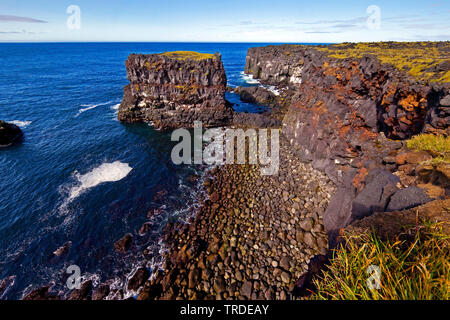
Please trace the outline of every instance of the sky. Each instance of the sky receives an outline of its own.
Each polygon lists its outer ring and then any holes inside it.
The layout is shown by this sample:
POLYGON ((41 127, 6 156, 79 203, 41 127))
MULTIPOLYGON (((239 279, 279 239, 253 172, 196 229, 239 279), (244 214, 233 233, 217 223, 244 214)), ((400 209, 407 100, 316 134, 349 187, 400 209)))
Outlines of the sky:
POLYGON ((52 41, 116 41, 193 42, 264 42, 329 43, 371 41, 389 41, 450 40, 450 0, 409 1, 379 0, 336 1, 328 0, 229 0, 223 1, 203 0, 33 0, 0 0, 0 42, 21 41, 43 42, 52 41))

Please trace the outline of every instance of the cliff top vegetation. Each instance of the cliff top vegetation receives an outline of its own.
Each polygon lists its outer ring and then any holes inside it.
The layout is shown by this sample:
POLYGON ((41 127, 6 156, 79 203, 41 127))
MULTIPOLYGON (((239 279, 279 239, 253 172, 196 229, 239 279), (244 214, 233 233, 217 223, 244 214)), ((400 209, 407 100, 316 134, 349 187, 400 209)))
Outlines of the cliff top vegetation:
POLYGON ((330 57, 338 59, 353 58, 360 58, 366 55, 375 55, 383 63, 391 64, 396 68, 406 72, 418 80, 443 83, 450 83, 450 41, 444 42, 385 42, 363 43, 346 43, 315 47, 318 50, 324 52, 330 57))
POLYGON ((178 60, 186 60, 188 59, 197 61, 201 60, 212 59, 216 59, 217 56, 213 54, 195 52, 191 51, 175 51, 171 52, 166 52, 159 55, 163 56, 178 60))

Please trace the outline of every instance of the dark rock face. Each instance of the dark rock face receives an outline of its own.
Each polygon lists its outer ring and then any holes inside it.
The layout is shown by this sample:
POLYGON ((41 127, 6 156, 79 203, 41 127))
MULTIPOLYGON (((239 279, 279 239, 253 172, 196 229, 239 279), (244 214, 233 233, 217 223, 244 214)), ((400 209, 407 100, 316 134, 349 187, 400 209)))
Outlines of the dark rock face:
POLYGON ((60 300, 60 297, 56 295, 51 294, 49 291, 50 291, 50 287, 49 286, 45 286, 38 289, 35 289, 25 296, 23 300, 60 300))
POLYGON ((88 280, 81 284, 81 285, 80 289, 76 289, 72 291, 68 299, 69 300, 91 300, 91 293, 93 286, 92 280, 88 280))
POLYGON ((127 234, 119 240, 114 244, 114 247, 116 251, 121 253, 125 253, 131 248, 132 244, 132 240, 133 238, 131 234, 127 234))
POLYGON ((424 190, 414 186, 410 186, 410 187, 400 190, 393 195, 386 210, 384 211, 396 211, 413 208, 427 203, 433 200, 424 192, 424 190))
POLYGON ((144 268, 139 268, 135 273, 130 279, 128 282, 127 289, 130 290, 135 291, 138 289, 143 286, 150 276, 150 273, 148 269, 144 268))
POLYGON ((277 102, 276 95, 268 90, 262 87, 238 87, 232 91, 237 94, 239 94, 241 101, 249 103, 258 104, 268 106, 274 106, 277 102))
POLYGON ((204 127, 211 127, 225 125, 232 117, 233 112, 230 105, 225 99, 225 95, 227 79, 220 55, 209 55, 205 58, 197 59, 164 54, 155 54, 147 55, 131 54, 126 62, 127 73, 130 84, 124 88, 124 97, 119 109, 119 120, 125 122, 153 122, 157 128, 164 129, 182 127, 193 127, 194 121, 202 121, 204 127))
POLYGON ((2 121, 0 121, 0 148, 4 147, 8 147, 16 143, 20 142, 23 138, 23 134, 21 130, 18 126, 2 121))
POLYGON ((93 290, 92 296, 92 300, 102 300, 106 298, 109 295, 110 291, 110 286, 106 284, 102 284, 93 290))
POLYGON ((297 151, 301 160, 312 163, 313 167, 325 172, 337 186, 337 191, 323 217, 332 247, 340 230, 355 221, 379 211, 383 212, 389 209, 402 210, 414 205, 425 203, 426 199, 422 196, 413 201, 415 192, 399 190, 399 179, 390 173, 398 167, 392 156, 405 148, 403 140, 420 133, 449 134, 450 111, 449 106, 449 83, 428 84, 417 80, 387 64, 381 64, 375 56, 365 56, 361 58, 339 59, 328 56, 322 51, 312 46, 296 46, 287 45, 249 48, 245 71, 266 84, 288 89, 296 92, 283 121, 283 133, 297 151))

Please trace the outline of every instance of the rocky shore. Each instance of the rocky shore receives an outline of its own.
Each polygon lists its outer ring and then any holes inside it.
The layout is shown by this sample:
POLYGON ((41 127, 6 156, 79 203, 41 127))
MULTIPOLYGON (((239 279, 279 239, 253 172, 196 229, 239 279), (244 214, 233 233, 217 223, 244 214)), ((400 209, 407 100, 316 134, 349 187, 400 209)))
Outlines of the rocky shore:
POLYGON ((244 165, 232 165, 214 169, 211 173, 211 178, 205 181, 209 197, 196 215, 189 224, 169 226, 165 239, 168 245, 168 253, 163 270, 159 270, 152 281, 148 282, 137 298, 142 300, 149 299, 287 299, 291 294, 297 280, 306 270, 311 258, 320 254, 326 254, 328 249, 327 236, 323 225, 322 216, 335 189, 331 181, 323 174, 300 162, 290 149, 288 141, 282 138, 280 152, 280 164, 281 172, 275 176, 261 176, 258 166, 244 165))

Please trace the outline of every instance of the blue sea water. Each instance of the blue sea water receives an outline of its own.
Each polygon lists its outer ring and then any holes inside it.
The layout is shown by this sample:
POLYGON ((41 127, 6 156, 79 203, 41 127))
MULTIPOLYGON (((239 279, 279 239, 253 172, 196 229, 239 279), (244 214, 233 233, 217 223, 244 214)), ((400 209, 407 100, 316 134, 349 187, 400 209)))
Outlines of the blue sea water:
MULTIPOLYGON (((242 75, 247 49, 259 44, 167 43, 31 43, 27 44, 0 44, 0 119, 15 122, 23 129, 25 136, 23 144, 0 151, 0 279, 11 277, 11 285, 0 295, 0 299, 18 299, 33 288, 53 283, 56 290, 64 290, 66 268, 71 265, 79 265, 84 278, 92 278, 95 282, 111 280, 120 288, 131 271, 145 260, 159 262, 162 247, 158 240, 167 220, 183 219, 194 211, 196 200, 196 186, 188 177, 201 171, 200 167, 174 166, 170 159, 170 132, 160 132, 145 124, 122 124, 117 121, 117 109, 122 97, 122 89, 127 83, 124 61, 130 53, 154 53, 178 50, 190 50, 213 53, 221 52, 230 86, 247 85, 242 75), (114 252, 113 244, 126 233, 134 234, 135 248, 125 256, 114 252), (147 212, 164 204, 162 213, 152 220, 151 232, 142 238, 137 231, 148 220, 147 212), (51 253, 69 241, 73 242, 67 254, 59 258, 51 253), (162 200, 154 196, 166 190, 167 196, 162 200), (149 248, 146 258, 142 253, 145 247, 149 248)), ((238 96, 227 94, 227 98, 233 102, 237 111, 261 112, 261 107, 239 102, 238 96)))

